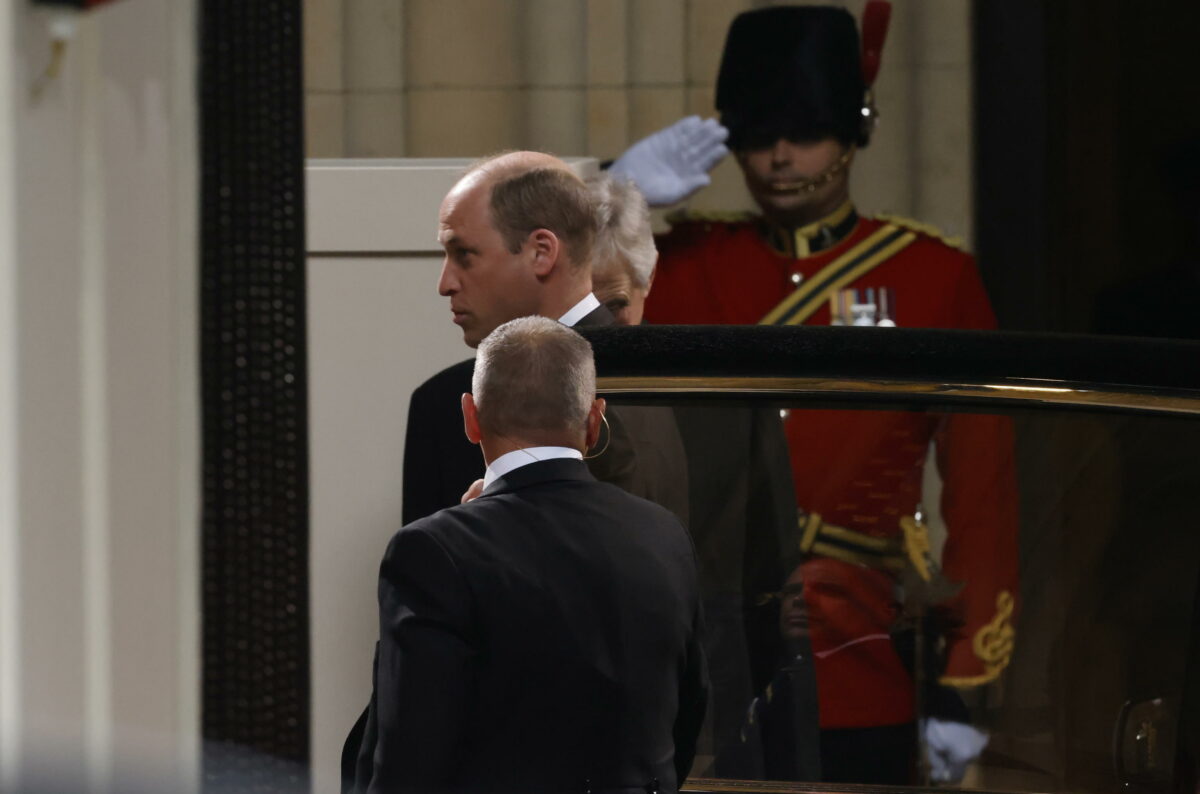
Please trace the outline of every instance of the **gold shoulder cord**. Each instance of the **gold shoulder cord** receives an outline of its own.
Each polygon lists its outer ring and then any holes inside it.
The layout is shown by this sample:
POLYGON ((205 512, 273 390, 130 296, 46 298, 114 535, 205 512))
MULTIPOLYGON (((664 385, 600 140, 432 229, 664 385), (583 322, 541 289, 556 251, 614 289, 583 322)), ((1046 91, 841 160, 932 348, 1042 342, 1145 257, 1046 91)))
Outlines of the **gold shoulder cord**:
POLYGON ((885 213, 875 213, 871 217, 884 222, 907 228, 934 238, 954 248, 965 251, 965 241, 961 237, 945 235, 940 229, 930 224, 923 223, 914 219, 902 216, 885 213))

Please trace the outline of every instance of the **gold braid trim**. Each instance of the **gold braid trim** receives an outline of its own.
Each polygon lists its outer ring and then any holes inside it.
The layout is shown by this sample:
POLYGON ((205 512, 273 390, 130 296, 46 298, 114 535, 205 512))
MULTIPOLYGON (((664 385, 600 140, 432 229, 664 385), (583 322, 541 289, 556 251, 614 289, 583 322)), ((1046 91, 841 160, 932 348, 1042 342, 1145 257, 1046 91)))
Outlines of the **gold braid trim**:
POLYGON ((814 512, 798 516, 798 523, 801 530, 801 536, 799 544, 799 549, 802 554, 806 554, 810 552, 815 541, 819 530, 821 529, 822 523, 820 514, 814 512))
POLYGON ((965 251, 965 243, 964 238, 947 236, 938 228, 930 224, 923 223, 907 217, 884 213, 876 213, 871 216, 875 219, 907 228, 934 238, 954 248, 965 251))
POLYGON ((975 676, 943 676, 938 681, 944 685, 961 687, 978 686, 995 680, 1011 661, 1015 639, 1015 631, 1011 620, 1015 605, 1015 600, 1009 591, 1001 591, 996 598, 997 612, 993 619, 978 630, 972 639, 972 648, 978 658, 983 661, 985 673, 975 676))
POLYGON ((939 683, 945 686, 964 688, 980 686, 990 683, 997 679, 1000 671, 998 670, 991 673, 986 673, 975 676, 943 676, 938 679, 939 683))

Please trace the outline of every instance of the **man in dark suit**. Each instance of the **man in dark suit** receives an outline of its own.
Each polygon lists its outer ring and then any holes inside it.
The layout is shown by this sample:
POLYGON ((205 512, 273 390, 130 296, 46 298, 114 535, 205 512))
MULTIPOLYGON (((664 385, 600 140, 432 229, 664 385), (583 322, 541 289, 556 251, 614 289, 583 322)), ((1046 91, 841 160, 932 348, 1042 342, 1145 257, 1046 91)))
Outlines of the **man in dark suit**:
MULTIPOLYGON (((593 295, 590 264, 597 228, 588 189, 558 158, 538 152, 513 152, 483 161, 470 170, 445 197, 439 217, 439 240, 447 252, 437 291, 448 299, 454 322, 462 328, 465 343, 472 348, 500 323, 523 316, 536 315, 556 319, 566 326, 602 326, 614 324, 613 315, 593 295)), ((456 429, 461 421, 456 408, 459 396, 470 389, 472 361, 463 361, 436 374, 415 390, 410 401, 403 480, 403 519, 405 524, 457 503, 481 471, 478 454, 456 429)), ((599 479, 666 506, 686 524, 688 516, 686 465, 682 443, 673 422, 661 421, 662 409, 624 407, 609 412, 610 433, 606 451, 589 463, 591 471, 599 479)))
POLYGON ((669 511, 593 478, 580 458, 599 436, 604 400, 595 399, 595 368, 587 341, 546 317, 525 317, 500 326, 480 344, 471 393, 461 396, 466 436, 481 447, 487 469, 482 496, 406 526, 392 538, 380 568, 380 637, 376 652, 375 682, 364 739, 356 760, 354 791, 673 792, 689 772, 705 706, 706 682, 695 555, 687 532, 669 511))

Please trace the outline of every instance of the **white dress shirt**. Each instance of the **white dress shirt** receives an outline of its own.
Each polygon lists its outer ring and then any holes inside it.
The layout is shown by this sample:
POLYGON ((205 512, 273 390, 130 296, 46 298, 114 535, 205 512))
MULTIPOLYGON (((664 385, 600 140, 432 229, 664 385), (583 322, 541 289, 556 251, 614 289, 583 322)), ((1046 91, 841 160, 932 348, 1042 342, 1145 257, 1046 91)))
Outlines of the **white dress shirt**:
POLYGON ((566 326, 572 327, 588 314, 598 308, 601 304, 594 294, 589 292, 586 296, 559 318, 557 321, 566 326))
POLYGON ((536 462, 559 458, 570 458, 582 461, 582 453, 578 450, 570 448, 557 446, 539 446, 519 449, 500 456, 492 461, 485 472, 484 483, 485 489, 497 479, 523 466, 536 462))

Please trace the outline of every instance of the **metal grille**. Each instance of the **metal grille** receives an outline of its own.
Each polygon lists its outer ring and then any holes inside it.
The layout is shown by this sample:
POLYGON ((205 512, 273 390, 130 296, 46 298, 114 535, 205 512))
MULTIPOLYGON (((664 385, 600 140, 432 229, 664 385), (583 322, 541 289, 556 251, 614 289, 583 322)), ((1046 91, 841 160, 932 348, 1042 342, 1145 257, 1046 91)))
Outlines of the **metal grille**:
POLYGON ((250 790, 306 789, 309 751, 308 519, 301 17, 301 0, 210 0, 202 4, 201 57, 202 241, 203 559, 203 719, 206 789, 250 790))

